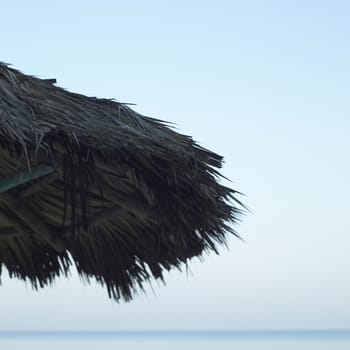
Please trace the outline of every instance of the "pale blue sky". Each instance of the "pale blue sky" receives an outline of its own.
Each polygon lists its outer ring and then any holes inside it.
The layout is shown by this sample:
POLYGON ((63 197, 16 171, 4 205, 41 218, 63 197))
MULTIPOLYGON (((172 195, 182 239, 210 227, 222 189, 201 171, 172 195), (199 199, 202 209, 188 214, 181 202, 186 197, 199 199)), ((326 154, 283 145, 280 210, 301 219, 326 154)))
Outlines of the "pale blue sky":
POLYGON ((153 285, 155 294, 141 295, 129 304, 116 304, 108 299, 105 291, 94 285, 85 288, 75 275, 69 280, 60 280, 50 289, 34 292, 22 282, 4 277, 0 292, 0 315, 0 330, 43 329, 214 329, 350 328, 350 293, 349 220, 350 176, 349 153, 350 145, 349 68, 350 54, 349 33, 350 3, 346 1, 147 1, 14 1, 1 1, 1 59, 26 73, 45 78, 57 78, 59 86, 92 96, 112 97, 124 102, 137 103, 136 110, 147 115, 175 122, 179 131, 192 135, 201 144, 225 156, 224 175, 234 181, 233 186, 246 194, 244 201, 252 211, 237 228, 246 242, 230 239, 229 251, 222 249, 220 256, 210 255, 203 264, 195 260, 190 266, 193 274, 173 272, 167 276, 167 287, 153 285))

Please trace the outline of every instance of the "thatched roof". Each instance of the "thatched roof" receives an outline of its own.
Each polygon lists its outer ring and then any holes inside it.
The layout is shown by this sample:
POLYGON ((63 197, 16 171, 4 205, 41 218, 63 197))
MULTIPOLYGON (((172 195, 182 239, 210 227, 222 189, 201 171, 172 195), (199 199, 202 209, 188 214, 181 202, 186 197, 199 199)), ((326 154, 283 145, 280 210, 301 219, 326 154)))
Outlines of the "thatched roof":
POLYGON ((236 234, 232 227, 241 211, 241 206, 234 196, 235 191, 220 184, 218 180, 222 157, 199 146, 189 137, 175 132, 164 122, 140 115, 124 104, 112 100, 92 98, 70 92, 55 86, 53 80, 44 80, 29 76, 0 63, 0 263, 4 264, 12 277, 29 280, 36 289, 51 283, 56 276, 67 274, 73 261, 80 275, 87 280, 93 277, 107 288, 110 297, 128 299, 151 277, 162 278, 162 272, 173 267, 179 267, 193 257, 216 248, 217 244, 223 244, 228 233, 236 234))

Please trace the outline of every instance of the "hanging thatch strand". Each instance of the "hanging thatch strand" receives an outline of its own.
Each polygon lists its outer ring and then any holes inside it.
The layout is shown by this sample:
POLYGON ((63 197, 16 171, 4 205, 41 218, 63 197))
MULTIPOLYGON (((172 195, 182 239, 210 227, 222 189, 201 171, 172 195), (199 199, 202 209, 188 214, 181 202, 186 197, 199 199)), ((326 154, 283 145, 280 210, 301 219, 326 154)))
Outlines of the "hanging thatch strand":
POLYGON ((199 146, 190 137, 176 133, 164 122, 140 115, 125 105, 112 100, 92 98, 66 91, 54 85, 54 79, 44 80, 22 74, 0 62, 0 274, 2 263, 7 268, 11 276, 29 280, 35 288, 47 285, 58 275, 66 275, 73 260, 80 275, 87 280, 93 277, 107 288, 110 297, 127 300, 151 277, 162 279, 162 272, 187 262, 189 258, 200 255, 205 251, 216 250, 216 245, 224 243, 227 231, 235 234, 232 226, 241 212, 241 205, 234 196, 235 191, 218 183, 219 174, 216 169, 222 166, 222 157, 199 146))

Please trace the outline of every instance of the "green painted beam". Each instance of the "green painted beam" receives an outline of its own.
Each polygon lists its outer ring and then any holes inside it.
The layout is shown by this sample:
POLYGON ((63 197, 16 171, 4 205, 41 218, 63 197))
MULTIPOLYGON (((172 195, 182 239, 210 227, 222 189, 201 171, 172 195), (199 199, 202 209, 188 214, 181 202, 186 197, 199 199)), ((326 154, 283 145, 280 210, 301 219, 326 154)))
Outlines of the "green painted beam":
POLYGON ((45 176, 54 172, 54 168, 52 166, 45 164, 41 164, 34 166, 29 170, 24 170, 17 173, 13 175, 0 179, 0 194, 6 191, 30 181, 34 180, 43 176, 45 176))

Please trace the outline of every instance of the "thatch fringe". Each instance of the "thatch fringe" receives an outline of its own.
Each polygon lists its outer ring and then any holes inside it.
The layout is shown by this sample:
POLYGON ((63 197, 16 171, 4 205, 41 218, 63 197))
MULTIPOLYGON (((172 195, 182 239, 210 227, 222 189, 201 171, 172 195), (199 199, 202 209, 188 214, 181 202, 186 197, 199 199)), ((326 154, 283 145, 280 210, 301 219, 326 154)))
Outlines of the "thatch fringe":
POLYGON ((222 157, 199 146, 189 137, 175 132, 164 122, 140 115, 125 105, 111 100, 93 98, 65 91, 48 81, 25 75, 0 63, 0 178, 42 163, 49 164, 55 169, 54 174, 17 186, 5 193, 0 202, 0 259, 12 276, 30 280, 34 287, 42 287, 61 274, 66 275, 71 263, 68 252, 81 275, 88 280, 93 277, 106 287, 111 298, 130 300, 135 290, 152 277, 162 279, 162 271, 178 266, 206 251, 216 250, 217 245, 225 243, 227 232, 237 235, 231 224, 237 221, 244 208, 235 196, 235 191, 219 184, 217 169, 222 167, 222 157), (33 222, 34 218, 44 228, 41 236, 33 222), (20 212, 36 214, 32 220, 20 212), (62 242, 63 248, 59 249, 54 240, 62 242), (15 230, 15 234, 6 235, 5 230, 15 230), (14 203, 8 198, 17 198, 14 203))

